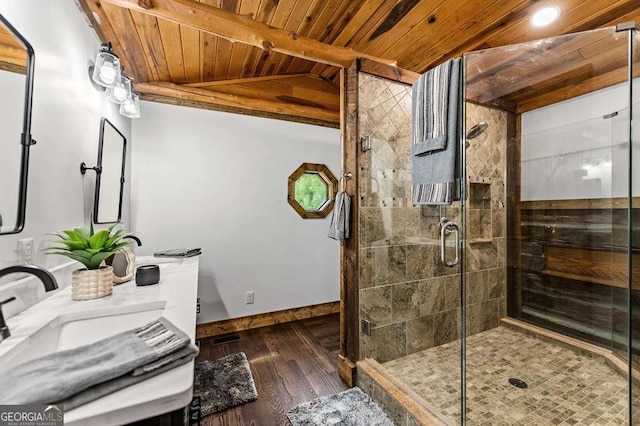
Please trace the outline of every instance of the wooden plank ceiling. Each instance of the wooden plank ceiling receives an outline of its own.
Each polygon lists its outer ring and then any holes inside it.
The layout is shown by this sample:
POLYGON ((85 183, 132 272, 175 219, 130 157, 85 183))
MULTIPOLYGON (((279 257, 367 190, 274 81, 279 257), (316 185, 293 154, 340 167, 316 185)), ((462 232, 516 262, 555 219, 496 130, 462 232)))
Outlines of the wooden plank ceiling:
MULTIPOLYGON (((146 99, 306 122, 337 127, 340 115, 339 80, 341 57, 331 62, 332 49, 349 58, 348 47, 359 54, 396 62, 399 67, 420 73, 446 60, 471 51, 486 49, 609 26, 628 21, 640 21, 640 1, 634 0, 440 0, 198 0, 202 4, 234 14, 241 26, 246 19, 288 32, 292 44, 318 41, 326 45, 326 56, 315 54, 316 61, 307 60, 314 53, 305 46, 298 53, 286 49, 286 40, 274 44, 254 42, 259 38, 249 34, 241 41, 233 42, 216 34, 235 39, 232 25, 216 30, 214 17, 198 9, 196 0, 78 0, 101 38, 112 42, 128 73, 135 78, 136 88, 146 99), (533 28, 528 22, 533 12, 546 5, 556 5, 563 11, 558 21, 546 28, 533 28), (182 8, 183 13, 171 13, 172 18, 157 18, 172 8, 182 8)), ((511 109, 522 111, 560 100, 563 93, 545 98, 545 93, 559 91, 562 85, 571 86, 573 95, 622 80, 627 57, 620 46, 596 35, 556 44, 553 49, 540 45, 523 48, 475 68, 492 77, 492 84, 477 77, 474 101, 499 103, 511 109), (496 82, 517 81, 517 85, 499 88, 496 82), (534 57, 537 76, 525 64, 534 57)))

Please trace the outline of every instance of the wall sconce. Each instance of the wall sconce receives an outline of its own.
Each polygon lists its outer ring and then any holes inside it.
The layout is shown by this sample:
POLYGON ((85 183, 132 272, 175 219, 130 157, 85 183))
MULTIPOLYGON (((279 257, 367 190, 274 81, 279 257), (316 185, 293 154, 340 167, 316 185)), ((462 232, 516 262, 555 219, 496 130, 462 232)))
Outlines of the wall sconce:
POLYGON ((92 79, 95 83, 106 88, 112 88, 116 82, 120 80, 121 72, 121 65, 118 56, 113 53, 111 42, 101 43, 100 50, 97 55, 95 64, 93 68, 92 79))
POLYGON ((133 85, 132 78, 124 74, 124 69, 118 57, 112 50, 112 45, 109 41, 101 44, 100 50, 97 55, 95 65, 89 66, 89 73, 91 81, 96 90, 103 91, 108 90, 108 97, 110 101, 121 105, 119 111, 121 115, 131 118, 140 118, 140 111, 139 96, 133 92, 133 85))
MULTIPOLYGON (((121 72, 121 74, 120 78, 109 90, 109 98, 112 102, 120 104, 124 102, 132 96, 132 79, 121 72)), ((121 66, 121 71, 124 69, 121 66)))
POLYGON ((133 93, 131 97, 126 99, 120 106, 119 113, 125 117, 134 118, 139 118, 141 114, 140 113, 139 95, 134 93, 133 93))

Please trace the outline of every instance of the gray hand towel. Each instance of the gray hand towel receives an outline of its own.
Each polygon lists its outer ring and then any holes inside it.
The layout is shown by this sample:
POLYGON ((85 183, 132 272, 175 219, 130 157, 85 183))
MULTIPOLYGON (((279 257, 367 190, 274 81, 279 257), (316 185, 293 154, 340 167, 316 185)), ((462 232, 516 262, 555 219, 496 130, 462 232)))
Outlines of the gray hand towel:
POLYGON ((342 243, 347 238, 349 238, 350 232, 350 219, 351 199, 349 195, 342 191, 341 191, 336 194, 334 210, 333 211, 328 236, 333 239, 338 240, 342 243))
POLYGON ((186 347, 189 343, 189 337, 163 317, 142 327, 121 333, 88 345, 69 350, 57 352, 47 356, 24 363, 10 370, 0 374, 0 404, 49 404, 64 400, 95 385, 115 379, 146 365, 152 364, 186 347))
POLYGON ((414 85, 412 90, 413 136, 412 150, 414 155, 423 155, 445 149, 448 142, 448 118, 447 113, 449 109, 450 95, 450 83, 457 84, 457 81, 451 81, 453 61, 448 61, 422 75, 414 85))
POLYGON ((146 370, 143 368, 137 369, 133 372, 96 385, 89 388, 65 400, 58 402, 57 405, 62 405, 66 411, 70 410, 122 389, 163 373, 193 360, 198 354, 198 348, 191 343, 186 347, 165 358, 166 362, 158 363, 154 363, 154 368, 146 370))
POLYGON ((450 204, 456 196, 456 184, 458 153, 459 102, 460 72, 460 59, 453 59, 424 74, 413 87, 413 154, 412 158, 413 204, 435 205, 450 204))

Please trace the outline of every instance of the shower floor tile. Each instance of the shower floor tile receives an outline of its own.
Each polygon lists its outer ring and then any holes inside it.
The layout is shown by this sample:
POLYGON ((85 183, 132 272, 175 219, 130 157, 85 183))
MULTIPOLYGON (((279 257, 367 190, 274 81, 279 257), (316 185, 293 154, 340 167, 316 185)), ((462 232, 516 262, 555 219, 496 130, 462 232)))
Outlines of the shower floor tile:
MULTIPOLYGON (((608 365, 604 359, 588 355, 506 327, 498 327, 467 338, 467 408, 469 425, 621 425, 628 424, 628 383, 624 376, 608 365), (507 382, 509 378, 519 378, 528 384, 526 389, 517 388, 507 382)), ((404 383, 444 416, 459 424, 460 412, 459 400, 460 396, 460 346, 458 341, 449 343, 385 363, 383 367, 389 374, 404 383)), ((640 400, 636 393, 633 404, 639 406, 640 400)))

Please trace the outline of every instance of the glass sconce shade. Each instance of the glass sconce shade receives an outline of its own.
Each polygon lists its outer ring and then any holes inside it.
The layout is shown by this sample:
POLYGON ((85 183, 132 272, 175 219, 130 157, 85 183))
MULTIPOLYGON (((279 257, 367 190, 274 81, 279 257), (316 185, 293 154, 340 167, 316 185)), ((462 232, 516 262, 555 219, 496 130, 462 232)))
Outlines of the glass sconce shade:
POLYGON ((124 100, 120 107, 119 112, 123 116, 131 118, 140 118, 140 109, 139 96, 132 92, 132 96, 124 100))
POLYGON ((126 100, 131 97, 132 93, 132 86, 131 79, 125 75, 121 73, 120 79, 114 83, 109 92, 109 98, 112 102, 116 103, 121 104, 126 100))
POLYGON ((121 67, 119 58, 111 52, 110 48, 104 46, 97 55, 92 78, 94 82, 102 86, 109 88, 113 87, 115 83, 120 81, 121 77, 121 67))
POLYGON ((95 65, 89 68, 91 79, 96 89, 102 91, 107 88, 108 97, 110 101, 115 103, 120 104, 119 113, 124 116, 130 118, 139 118, 141 114, 140 107, 139 96, 133 92, 133 83, 132 78, 125 75, 118 56, 113 53, 111 43, 105 42, 101 46, 96 58, 95 65))

